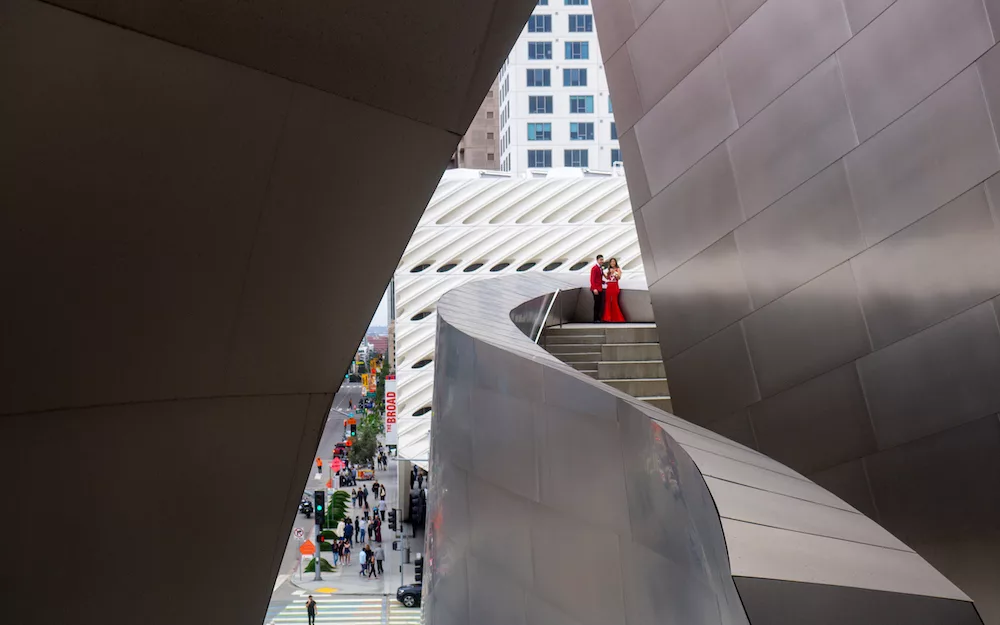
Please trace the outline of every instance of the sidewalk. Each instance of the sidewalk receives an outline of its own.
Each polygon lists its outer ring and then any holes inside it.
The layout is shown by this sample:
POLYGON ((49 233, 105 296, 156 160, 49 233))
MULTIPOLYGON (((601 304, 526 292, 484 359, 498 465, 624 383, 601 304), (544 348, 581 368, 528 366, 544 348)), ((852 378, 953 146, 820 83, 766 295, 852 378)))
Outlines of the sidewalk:
MULTIPOLYGON (((352 549, 352 563, 347 565, 340 564, 335 572, 322 572, 322 581, 313 581, 314 573, 303 573, 300 582, 298 568, 289 579, 290 583, 300 589, 317 594, 330 594, 379 595, 388 594, 394 597, 400 581, 399 572, 400 552, 392 552, 392 543, 395 537, 394 532, 388 530, 388 512, 382 527, 382 546, 385 551, 384 574, 376 578, 361 577, 360 572, 360 552, 363 545, 356 541, 352 549)), ((375 470, 375 480, 386 487, 386 501, 391 507, 397 498, 397 463, 390 462, 387 470, 375 470)), ((362 516, 362 511, 356 507, 351 507, 349 513, 352 519, 356 516, 362 516)), ((332 564, 332 552, 321 552, 323 557, 332 564)), ((378 544, 367 535, 366 542, 374 548, 378 544)), ((371 487, 372 481, 359 481, 358 485, 371 487)), ((309 538, 315 543, 315 526, 309 538)), ((309 563, 308 559, 302 559, 301 564, 303 568, 309 563)), ((412 583, 412 571, 406 579, 412 583)), ((342 489, 349 493, 351 488, 342 489)))

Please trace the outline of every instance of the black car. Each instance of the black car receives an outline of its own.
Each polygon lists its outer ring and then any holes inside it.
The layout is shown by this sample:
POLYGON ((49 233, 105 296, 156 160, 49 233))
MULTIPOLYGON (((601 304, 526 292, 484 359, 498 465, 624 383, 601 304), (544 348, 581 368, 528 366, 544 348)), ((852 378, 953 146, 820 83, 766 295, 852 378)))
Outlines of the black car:
POLYGON ((422 583, 401 586, 397 589, 396 596, 397 600, 406 607, 410 608, 419 606, 421 602, 422 590, 422 583))

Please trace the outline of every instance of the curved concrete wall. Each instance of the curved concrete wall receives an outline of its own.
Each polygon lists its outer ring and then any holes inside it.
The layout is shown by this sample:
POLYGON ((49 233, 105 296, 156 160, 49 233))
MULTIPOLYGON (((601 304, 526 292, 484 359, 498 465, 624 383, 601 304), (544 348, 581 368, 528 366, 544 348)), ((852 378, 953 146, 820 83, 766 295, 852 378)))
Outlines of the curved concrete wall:
POLYGON ((1000 106, 999 2, 986 0, 594 0, 596 17, 674 408, 685 419, 738 438, 833 490, 920 552, 975 598, 991 623, 1000 623, 1000 332, 996 319, 1000 286, 1000 161, 995 126, 1000 106))
POLYGON ((597 625, 646 623, 799 625, 803 623, 869 625, 897 622, 943 625, 974 625, 981 622, 968 598, 911 550, 854 508, 790 469, 742 445, 656 409, 573 370, 534 344, 518 327, 531 328, 530 314, 544 312, 546 297, 558 289, 573 295, 586 281, 521 275, 463 285, 439 300, 431 458, 432 474, 426 554, 425 618, 436 625, 597 625))

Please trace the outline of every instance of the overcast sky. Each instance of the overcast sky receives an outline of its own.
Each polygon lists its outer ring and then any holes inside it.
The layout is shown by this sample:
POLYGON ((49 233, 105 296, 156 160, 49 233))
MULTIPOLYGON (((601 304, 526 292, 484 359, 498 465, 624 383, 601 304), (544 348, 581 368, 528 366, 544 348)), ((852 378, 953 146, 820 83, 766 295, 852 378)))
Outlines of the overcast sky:
POLYGON ((388 326, 388 290, 385 291, 379 304, 369 325, 370 326, 388 326))

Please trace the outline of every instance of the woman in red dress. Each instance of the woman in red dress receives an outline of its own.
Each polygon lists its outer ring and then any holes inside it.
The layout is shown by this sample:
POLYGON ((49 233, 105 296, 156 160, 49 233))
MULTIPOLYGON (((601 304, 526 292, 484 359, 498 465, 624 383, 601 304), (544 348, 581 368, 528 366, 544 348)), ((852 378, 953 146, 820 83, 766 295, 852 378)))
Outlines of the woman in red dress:
POLYGON ((618 265, 616 258, 611 258, 606 271, 607 287, 605 293, 605 307, 602 319, 605 322, 619 323, 626 321, 620 307, 619 302, 620 289, 619 284, 622 273, 618 265))

